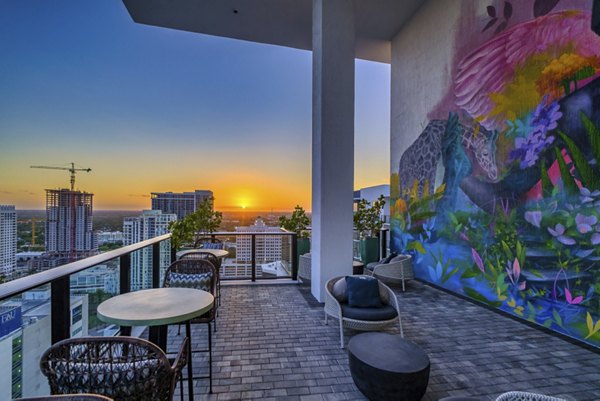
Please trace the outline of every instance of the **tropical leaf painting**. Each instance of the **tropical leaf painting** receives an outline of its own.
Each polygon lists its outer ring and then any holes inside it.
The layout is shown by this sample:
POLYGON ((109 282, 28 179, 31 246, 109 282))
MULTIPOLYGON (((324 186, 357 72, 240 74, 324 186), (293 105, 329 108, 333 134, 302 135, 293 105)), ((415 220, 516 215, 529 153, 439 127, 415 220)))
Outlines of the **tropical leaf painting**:
POLYGON ((486 6, 479 27, 456 37, 471 38, 479 31, 484 39, 476 44, 456 43, 456 48, 468 49, 455 60, 456 67, 446 86, 453 104, 441 102, 436 110, 445 120, 430 120, 404 154, 420 154, 418 146, 425 138, 436 137, 436 159, 426 163, 417 171, 403 171, 402 164, 392 175, 391 225, 393 250, 410 253, 415 257, 415 274, 421 278, 526 320, 600 347, 600 247, 600 110, 585 106, 600 100, 600 37, 590 30, 590 11, 577 2, 565 0, 526 0, 522 1, 496 1, 486 6))

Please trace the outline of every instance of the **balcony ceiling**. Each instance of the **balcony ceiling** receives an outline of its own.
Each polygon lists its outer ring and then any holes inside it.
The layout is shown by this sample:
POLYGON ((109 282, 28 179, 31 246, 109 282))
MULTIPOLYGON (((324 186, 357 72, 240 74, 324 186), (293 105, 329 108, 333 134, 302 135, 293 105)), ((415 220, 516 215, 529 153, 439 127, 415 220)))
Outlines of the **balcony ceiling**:
MULTIPOLYGON (((123 0, 133 20, 139 23, 205 34, 307 50, 312 50, 312 0, 123 0)), ((391 40, 425 0, 356 0, 356 58, 389 63, 391 59, 391 40)))

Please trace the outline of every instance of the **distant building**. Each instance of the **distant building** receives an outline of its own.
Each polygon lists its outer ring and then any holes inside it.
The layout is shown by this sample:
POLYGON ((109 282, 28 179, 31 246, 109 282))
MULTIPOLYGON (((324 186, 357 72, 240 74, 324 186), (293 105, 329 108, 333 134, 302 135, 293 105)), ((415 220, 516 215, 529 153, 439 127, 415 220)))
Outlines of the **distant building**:
POLYGON ((390 219, 390 186, 391 185, 387 184, 380 185, 362 188, 359 190, 354 191, 354 202, 355 204, 362 199, 372 202, 378 199, 380 195, 383 195, 386 203, 382 211, 381 218, 385 223, 389 223, 390 219))
MULTIPOLYGON (((177 220, 176 214, 164 214, 159 210, 144 210, 141 216, 133 217, 125 217, 123 225, 123 245, 130 245, 168 233, 168 226, 170 222, 177 220)), ((137 290, 152 287, 152 247, 147 247, 131 254, 131 290, 137 290)), ((160 244, 161 248, 160 252, 161 258, 160 264, 161 270, 161 278, 163 272, 170 263, 170 247, 169 242, 165 241, 160 244)))
MULTIPOLYGON (((0 306, 0 359, 7 367, 0 376, 0 396, 2 400, 43 395, 50 393, 46 377, 42 374, 39 368, 39 361, 43 353, 51 344, 51 334, 50 288, 45 287, 23 293, 22 298, 3 302, 0 306)), ((69 333, 71 337, 80 337, 88 335, 88 301, 87 296, 70 296, 70 319, 71 323, 69 333)))
POLYGON ((208 190, 196 190, 193 192, 175 193, 171 192, 151 192, 151 198, 152 210, 159 210, 166 214, 177 214, 177 219, 181 219, 189 214, 197 210, 204 199, 213 197, 212 191, 208 190))
POLYGON ((25 252, 20 252, 16 254, 17 264, 29 262, 27 261, 31 260, 42 256, 44 252, 38 251, 27 251, 25 252))
POLYGON ((111 231, 100 231, 96 233, 98 244, 98 245, 102 245, 106 243, 110 243, 121 242, 123 241, 123 233, 119 231, 109 232, 111 231))
POLYGON ((118 294, 118 266, 114 263, 108 263, 95 266, 70 276, 70 289, 72 293, 80 294, 83 293, 93 293, 100 291, 112 294, 118 294))
POLYGON ((27 268, 34 272, 38 272, 54 268, 68 263, 72 260, 67 256, 59 256, 54 254, 48 253, 44 253, 41 257, 33 258, 27 261, 27 268))
POLYGON ((52 190, 46 189, 46 215, 47 213, 45 240, 46 252, 56 257, 66 257, 70 260, 75 260, 87 257, 97 253, 97 243, 93 231, 92 214, 93 210, 92 199, 94 194, 78 191, 73 191, 66 189, 52 190))
POLYGON ((17 218, 15 206, 11 205, 0 205, 0 274, 10 277, 14 272, 16 268, 17 231, 17 218))
MULTIPOLYGON (((282 235, 258 235, 255 243, 256 251, 256 259, 257 263, 264 263, 277 261, 282 259, 282 235)), ((249 235, 236 235, 236 258, 238 263, 249 263, 252 259, 252 237, 249 235)), ((253 225, 249 226, 236 227, 234 231, 242 233, 244 232, 251 233, 271 233, 278 234, 283 232, 280 227, 267 226, 261 217, 258 217, 253 225)))

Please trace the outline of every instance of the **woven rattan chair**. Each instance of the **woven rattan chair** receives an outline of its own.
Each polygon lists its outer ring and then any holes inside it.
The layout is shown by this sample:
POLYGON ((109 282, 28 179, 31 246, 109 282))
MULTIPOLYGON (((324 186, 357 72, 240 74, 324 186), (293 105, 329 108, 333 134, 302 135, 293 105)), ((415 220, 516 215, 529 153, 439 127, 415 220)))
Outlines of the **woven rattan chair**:
MULTIPOLYGON (((209 252, 204 251, 201 249, 195 249, 197 250, 190 251, 182 256, 180 259, 202 259, 210 261, 214 265, 216 269, 217 291, 215 299, 219 306, 221 305, 221 295, 220 280, 221 260, 213 254, 209 252)), ((215 332, 216 330, 216 322, 215 324, 215 332)))
POLYGON ((132 337, 86 337, 67 339, 54 344, 42 355, 40 366, 42 373, 48 378, 51 394, 93 393, 104 395, 118 401, 143 401, 148 400, 171 401, 178 377, 187 361, 189 340, 185 339, 172 366, 165 353, 157 346, 149 341, 132 337))
POLYGON ((370 264, 364 269, 364 273, 375 277, 386 283, 396 284, 401 283, 402 285, 402 291, 405 291, 405 280, 414 279, 414 273, 411 255, 398 255, 388 263, 370 264))
POLYGON ((504 393, 497 397, 495 401, 563 401, 574 400, 572 397, 562 398, 533 393, 527 392, 517 391, 513 391, 504 393))
MULTIPOLYGON (((217 275, 215 266, 207 259, 187 259, 181 259, 171 264, 166 270, 163 285, 165 287, 181 287, 194 288, 209 292, 216 297, 217 293, 217 275)), ((207 324, 208 328, 208 350, 195 350, 192 352, 208 352, 209 360, 209 375, 196 377, 192 379, 209 379, 209 392, 212 393, 212 336, 211 323, 215 320, 217 308, 217 303, 215 302, 213 307, 205 314, 197 318, 191 319, 191 324, 207 324)), ((190 340, 190 354, 192 351, 192 345, 190 340)), ((191 337, 189 332, 187 337, 191 337)))
POLYGON ((403 336, 403 330, 400 315, 399 305, 395 294, 390 288, 379 280, 380 296, 383 304, 392 306, 396 312, 396 317, 384 320, 357 320, 343 315, 342 304, 333 296, 333 286, 337 281, 344 277, 336 277, 329 280, 326 285, 325 304, 324 308, 325 314, 325 324, 328 324, 328 315, 339 321, 340 333, 340 342, 341 348, 344 348, 344 327, 356 330, 365 331, 379 331, 398 324, 402 338, 403 336))
POLYGON ((45 396, 26 398, 21 398, 13 401, 115 401, 112 399, 101 395, 91 394, 71 394, 69 395, 55 395, 45 396))

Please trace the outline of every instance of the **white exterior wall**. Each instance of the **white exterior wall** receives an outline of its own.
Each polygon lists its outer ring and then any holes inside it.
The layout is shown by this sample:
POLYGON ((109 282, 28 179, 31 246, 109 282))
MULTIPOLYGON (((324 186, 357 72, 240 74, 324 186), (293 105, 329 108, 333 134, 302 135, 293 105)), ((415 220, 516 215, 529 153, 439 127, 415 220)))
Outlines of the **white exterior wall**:
POLYGON ((313 83, 312 106, 313 113, 312 124, 312 186, 311 293, 319 301, 323 301, 326 282, 333 277, 352 274, 353 241, 354 132, 355 43, 354 2, 345 0, 313 0, 313 83))
POLYGON ((461 12, 465 8, 476 8, 478 14, 484 15, 487 4, 483 2, 459 0, 430 0, 422 6, 409 22, 396 36, 392 42, 391 87, 391 173, 398 173, 400 158, 404 152, 422 132, 427 125, 430 117, 446 119, 448 115, 438 116, 428 116, 428 114, 444 96, 449 81, 451 81, 452 67, 456 52, 455 37, 461 12))
POLYGON ((12 275, 16 268, 17 231, 17 216, 15 206, 9 205, 0 205, 0 274, 8 276, 12 275))
MULTIPOLYGON (((259 263, 269 262, 282 260, 282 253, 283 237, 279 236, 256 236, 256 262, 259 263)), ((240 263, 250 263, 252 259, 252 238, 248 235, 240 235, 236 237, 236 260, 240 263)), ((278 227, 266 226, 262 219, 257 219, 253 225, 249 226, 235 227, 236 232, 252 232, 279 233, 283 231, 278 227)))
POLYGON ((0 373, 0 400, 12 400, 12 363, 8 365, 8 361, 12 361, 12 353, 13 349, 12 344, 13 340, 13 336, 20 335, 20 330, 19 332, 5 337, 0 340, 0 361, 3 361, 2 375, 0 373))
POLYGON ((46 378, 41 372, 39 366, 40 359, 43 353, 51 344, 51 319, 49 314, 40 318, 34 323, 23 327, 23 358, 22 395, 25 397, 49 394, 49 389, 46 378))

